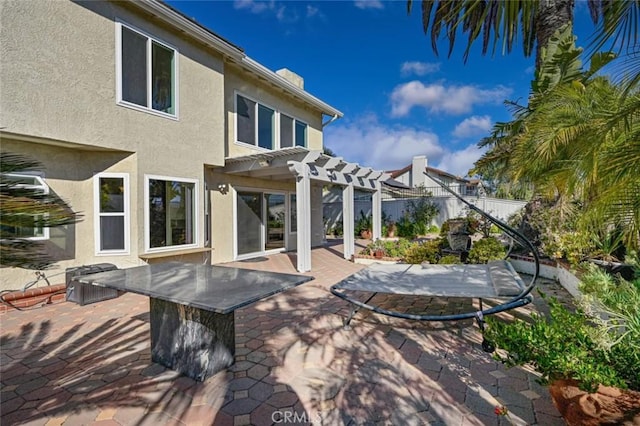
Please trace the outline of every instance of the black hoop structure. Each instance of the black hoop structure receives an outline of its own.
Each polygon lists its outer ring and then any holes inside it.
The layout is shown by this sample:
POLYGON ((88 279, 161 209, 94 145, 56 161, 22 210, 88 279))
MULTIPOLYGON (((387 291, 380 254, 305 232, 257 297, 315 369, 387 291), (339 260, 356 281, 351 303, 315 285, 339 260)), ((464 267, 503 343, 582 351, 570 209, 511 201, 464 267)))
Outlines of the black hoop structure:
MULTIPOLYGON (((432 293, 420 278, 429 274, 431 269, 438 268, 437 273, 442 276, 452 272, 451 279, 455 279, 454 268, 470 267, 480 267, 480 265, 407 265, 406 274, 400 267, 390 266, 385 268, 396 270, 396 275, 387 275, 391 277, 405 278, 410 281, 403 286, 395 282, 382 291, 376 291, 373 284, 371 290, 367 289, 367 279, 371 278, 383 287, 385 281, 384 266, 379 266, 381 277, 376 277, 376 267, 370 267, 334 285, 330 289, 332 294, 356 306, 345 321, 347 327, 359 308, 364 308, 373 312, 397 318, 422 321, 454 321, 475 318, 483 332, 485 316, 517 308, 531 303, 533 299, 531 293, 535 286, 539 274, 540 260, 535 246, 520 232, 469 202, 438 179, 426 174, 433 180, 472 210, 478 213, 502 230, 512 241, 505 260, 484 267, 488 269, 493 268, 503 270, 503 275, 511 277, 514 282, 511 293, 489 295, 479 287, 471 286, 465 287, 462 292, 453 290, 450 294, 440 288, 438 292, 432 293), (413 314, 385 309, 368 303, 380 292, 394 294, 451 297, 459 297, 478 298, 480 303, 480 309, 476 311, 454 314, 431 315, 423 314, 413 314), (530 250, 534 259, 534 272, 529 282, 526 286, 507 259, 513 246, 513 241, 517 241, 524 247, 530 250), (482 298, 493 298, 497 296, 504 298, 508 299, 502 303, 487 309, 483 309, 482 298), (344 291, 355 290, 361 292, 374 292, 364 301, 358 300, 344 291), (410 276, 409 268, 418 266, 417 275, 410 276), (354 286, 354 278, 358 275, 359 284, 354 286), (393 290, 399 288, 398 293, 393 290)), ((488 342, 483 342, 483 346, 487 345, 490 349, 488 342)))

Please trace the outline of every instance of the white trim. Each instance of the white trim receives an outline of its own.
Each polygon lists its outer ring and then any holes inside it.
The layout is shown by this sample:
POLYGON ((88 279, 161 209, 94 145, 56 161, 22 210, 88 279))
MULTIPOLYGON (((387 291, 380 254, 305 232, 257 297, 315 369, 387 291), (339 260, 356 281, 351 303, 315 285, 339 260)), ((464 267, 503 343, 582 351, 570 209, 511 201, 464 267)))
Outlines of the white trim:
POLYGON ((95 256, 118 255, 126 255, 130 254, 130 196, 129 173, 111 173, 106 172, 94 174, 94 182, 94 230, 95 256), (99 183, 101 178, 121 178, 123 181, 123 213, 101 213, 100 208, 100 185, 99 183), (119 250, 100 250, 101 245, 100 218, 106 216, 124 217, 124 248, 119 250))
MULTIPOLYGON (((30 185, 18 184, 14 186, 18 187, 22 187, 41 188, 44 195, 45 194, 49 194, 50 190, 49 185, 45 182, 44 177, 44 173, 35 171, 25 171, 27 172, 13 173, 3 173, 4 176, 20 178, 23 177, 30 177, 35 179, 40 185, 30 185)), ((42 227, 42 236, 26 237, 18 237, 16 238, 32 241, 42 241, 50 239, 50 231, 49 227, 42 227)))
POLYGON ((179 116, 179 52, 177 48, 161 39, 118 18, 115 19, 116 42, 116 104, 125 107, 163 117, 178 120, 179 116), (147 106, 135 104, 122 99, 122 38, 122 31, 124 27, 147 38, 146 46, 147 76, 147 106), (152 80, 151 76, 152 70, 152 43, 155 42, 159 45, 173 51, 173 85, 172 89, 174 94, 174 114, 157 110, 152 107, 153 99, 152 80))
POLYGON ((233 242, 233 260, 243 260, 271 254, 279 253, 287 251, 288 241, 288 231, 290 226, 289 222, 290 218, 286 212, 290 192, 282 190, 271 190, 267 188, 241 187, 237 187, 233 189, 233 242), (244 192, 260 194, 262 198, 261 205, 261 218, 260 245, 261 249, 259 251, 243 254, 238 254, 238 220, 237 213, 238 193, 244 192), (265 221, 268 220, 267 213, 268 206, 264 197, 266 194, 283 195, 285 202, 285 218, 284 245, 282 248, 266 249, 266 230, 267 226, 265 221))
POLYGON ((309 141, 308 133, 309 123, 296 117, 296 115, 287 113, 286 111, 278 110, 278 149, 283 149, 280 143, 281 141, 281 133, 282 123, 280 117, 284 115, 293 120, 292 125, 292 131, 293 145, 290 147, 285 147, 283 148, 299 147, 303 148, 308 149, 308 139, 309 141), (305 125, 305 145, 297 145, 295 127, 297 122, 305 125))
POLYGON ((199 221, 200 214, 199 205, 199 199, 200 195, 198 179, 197 179, 146 174, 144 176, 144 198, 143 202, 144 210, 144 252, 149 253, 196 248, 200 246, 199 221), (149 192, 149 180, 175 181, 182 183, 190 183, 194 184, 193 193, 193 237, 194 243, 189 244, 175 245, 157 248, 150 248, 150 231, 149 192))
POLYGON ((237 145, 257 150, 263 152, 269 152, 289 148, 299 147, 307 149, 309 141, 309 134, 308 130, 310 126, 308 122, 300 119, 294 114, 290 114, 251 96, 246 95, 242 92, 236 89, 234 92, 234 143, 237 145), (254 114, 254 129, 255 139, 254 144, 238 140, 237 96, 240 96, 255 103, 254 114), (259 134, 258 130, 259 110, 260 105, 274 111, 274 127, 272 149, 259 147, 259 134), (284 115, 292 119, 292 130, 293 145, 290 147, 281 147, 281 133, 282 125, 281 116, 284 115), (296 124, 301 122, 305 127, 305 144, 302 146, 296 144, 296 124))
POLYGON ((238 145, 252 148, 266 152, 274 151, 279 149, 279 110, 275 107, 251 97, 236 89, 234 92, 234 143, 238 145), (237 96, 240 96, 255 103, 254 112, 254 133, 255 139, 254 144, 238 140, 237 96), (258 130, 259 120, 259 107, 260 105, 273 111, 274 112, 273 129, 273 140, 271 149, 265 148, 259 146, 259 134, 258 130))

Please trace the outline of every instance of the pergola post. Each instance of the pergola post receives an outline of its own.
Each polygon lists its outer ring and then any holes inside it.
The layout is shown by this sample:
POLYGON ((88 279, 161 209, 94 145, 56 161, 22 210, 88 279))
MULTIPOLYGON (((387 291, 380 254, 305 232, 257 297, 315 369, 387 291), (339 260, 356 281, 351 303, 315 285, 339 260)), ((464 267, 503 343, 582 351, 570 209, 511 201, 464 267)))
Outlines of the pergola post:
POLYGON ((309 166, 305 163, 298 163, 300 168, 299 172, 296 177, 296 198, 297 220, 297 268, 298 272, 307 272, 311 270, 311 195, 309 166))
POLYGON ((381 238, 382 231, 381 216, 382 218, 381 191, 381 187, 380 183, 376 181, 376 191, 372 193, 372 237, 374 241, 381 238))
POLYGON ((354 189, 353 185, 347 185, 343 187, 343 195, 342 200, 343 208, 342 212, 343 224, 343 246, 344 258, 348 260, 355 254, 354 221, 354 189))

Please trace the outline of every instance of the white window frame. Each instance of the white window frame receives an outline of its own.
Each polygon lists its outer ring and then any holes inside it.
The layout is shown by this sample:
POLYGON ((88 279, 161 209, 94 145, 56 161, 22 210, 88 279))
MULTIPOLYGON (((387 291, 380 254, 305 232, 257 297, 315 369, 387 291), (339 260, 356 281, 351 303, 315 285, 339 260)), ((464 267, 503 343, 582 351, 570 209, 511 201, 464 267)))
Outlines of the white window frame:
POLYGON ((179 53, 177 48, 166 42, 156 37, 121 20, 116 19, 115 31, 116 53, 116 103, 122 106, 160 116, 177 120, 179 116, 179 53), (150 106, 142 106, 122 99, 122 31, 123 27, 139 34, 147 38, 147 104, 150 106), (152 41, 168 49, 173 50, 174 54, 173 70, 174 76, 174 100, 175 102, 173 114, 153 109, 152 105, 153 85, 151 76, 152 68, 152 51, 151 47, 152 41))
MULTIPOLYGON (((41 188, 45 195, 50 193, 50 189, 48 185, 44 179, 44 174, 38 173, 22 172, 24 173, 6 173, 5 176, 12 177, 20 178, 24 177, 33 178, 40 184, 38 185, 33 185, 19 184, 15 185, 16 187, 27 188, 41 188)), ((41 241, 50 239, 50 234, 49 227, 42 227, 42 236, 26 237, 18 237, 21 239, 35 241, 41 241)))
POLYGON ((289 213, 286 213, 285 220, 284 247, 266 250, 266 236, 265 231, 266 227, 265 220, 268 208, 264 199, 265 194, 282 195, 285 197, 285 211, 288 207, 289 192, 277 190, 272 190, 264 188, 240 187, 236 187, 233 191, 233 250, 234 260, 245 260, 254 258, 263 255, 267 255, 286 252, 289 242, 289 238, 287 234, 289 233, 289 223, 291 219, 289 213), (244 193, 242 192, 260 193, 263 201, 261 212, 261 219, 262 223, 260 233, 260 237, 261 251, 243 254, 238 254, 238 234, 239 230, 237 224, 238 219, 237 214, 238 193, 244 193))
POLYGON ((258 100, 241 92, 236 90, 234 93, 234 134, 235 144, 266 152, 279 150, 284 148, 280 145, 281 139, 281 131, 282 125, 281 116, 284 115, 292 119, 292 127, 293 147, 299 147, 308 148, 309 138, 309 123, 298 118, 294 115, 278 109, 273 106, 258 100), (256 139, 253 144, 238 140, 238 121, 237 116, 238 102, 238 95, 255 103, 254 120, 254 132, 256 139), (258 110, 260 105, 273 110, 275 115, 274 126, 274 134, 273 149, 264 148, 259 146, 258 117, 258 110), (297 145, 296 136, 296 123, 304 124, 306 129, 305 136, 305 141, 304 145, 297 145))
POLYGON ((239 91, 234 91, 234 131, 235 135, 234 138, 237 145, 248 147, 265 152, 278 150, 280 145, 279 118, 279 110, 276 108, 266 103, 258 101, 258 100, 239 91), (255 140, 253 144, 238 140, 238 121, 237 116, 238 96, 240 96, 255 103, 254 120, 254 128, 255 140), (260 105, 274 111, 273 130, 273 139, 272 149, 263 148, 259 146, 259 134, 258 130, 259 110, 260 105))
POLYGON ((106 172, 94 174, 94 230, 95 252, 96 256, 107 255, 126 255, 130 254, 130 196, 129 173, 111 173, 106 172), (104 213, 100 211, 100 194, 101 196, 100 181, 101 178, 118 178, 123 179, 124 192, 123 197, 123 212, 108 212, 104 213), (101 250, 101 234, 100 219, 107 216, 124 217, 124 248, 116 250, 101 250))
POLYGON ((278 149, 283 149, 280 145, 281 139, 281 134, 282 122, 280 119, 283 114, 292 120, 292 131, 293 143, 292 147, 300 147, 307 148, 308 146, 309 135, 308 134, 309 124, 306 122, 297 118, 295 115, 290 114, 285 111, 278 111, 278 149), (304 124, 306 126, 305 139, 306 139, 304 145, 297 145, 296 137, 296 123, 304 124))
POLYGON ((163 252, 179 250, 199 247, 200 242, 199 229, 199 201, 200 195, 198 179, 171 176, 155 175, 148 175, 144 174, 144 235, 145 253, 163 252), (193 222, 194 243, 190 244, 186 244, 152 248, 150 246, 150 223, 149 200, 149 180, 174 181, 184 183, 190 183, 194 184, 193 193, 193 222))

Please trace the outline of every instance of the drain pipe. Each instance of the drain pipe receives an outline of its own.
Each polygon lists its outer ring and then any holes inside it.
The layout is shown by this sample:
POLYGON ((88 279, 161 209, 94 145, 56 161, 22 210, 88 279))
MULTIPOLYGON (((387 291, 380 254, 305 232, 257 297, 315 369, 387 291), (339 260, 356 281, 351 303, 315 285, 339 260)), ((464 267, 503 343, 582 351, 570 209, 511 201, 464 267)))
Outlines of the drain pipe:
POLYGON ((322 128, 330 124, 339 118, 338 114, 336 114, 327 121, 328 122, 322 123, 322 128))

